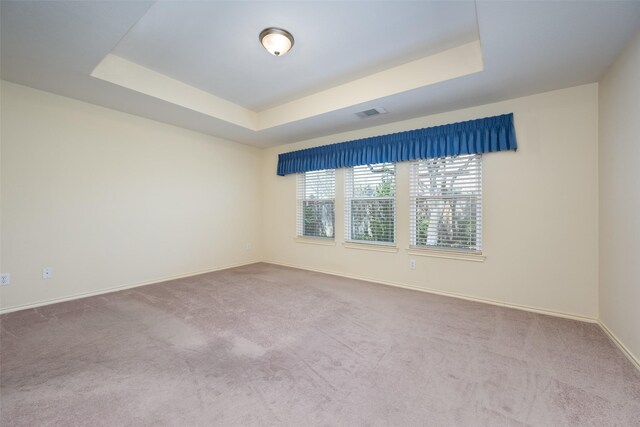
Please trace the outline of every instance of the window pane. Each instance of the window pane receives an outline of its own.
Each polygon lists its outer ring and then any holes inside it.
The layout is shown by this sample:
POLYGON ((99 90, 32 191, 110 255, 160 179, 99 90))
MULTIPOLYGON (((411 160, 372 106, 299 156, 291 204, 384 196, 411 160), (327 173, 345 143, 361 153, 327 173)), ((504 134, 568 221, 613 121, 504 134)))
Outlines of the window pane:
POLYGON ((366 165, 353 167, 351 173, 351 194, 353 198, 376 197, 393 197, 395 194, 395 168, 393 164, 378 164, 376 165, 366 165))
POLYGON ((304 175, 304 199, 333 199, 335 196, 335 170, 325 170, 306 172, 304 175))
POLYGON ((334 237, 334 220, 335 216, 334 207, 334 201, 327 201, 323 200, 317 201, 312 200, 310 201, 303 201, 303 236, 324 237, 334 237))
POLYGON ((351 200, 351 239, 355 240, 385 242, 392 243, 395 241, 394 218, 394 201, 387 199, 374 199, 370 200, 351 200))
POLYGON ((471 199, 457 199, 453 198, 445 200, 418 198, 416 202, 416 245, 435 246, 464 249, 475 249, 478 236, 476 228, 478 221, 477 213, 478 211, 477 200, 471 199))

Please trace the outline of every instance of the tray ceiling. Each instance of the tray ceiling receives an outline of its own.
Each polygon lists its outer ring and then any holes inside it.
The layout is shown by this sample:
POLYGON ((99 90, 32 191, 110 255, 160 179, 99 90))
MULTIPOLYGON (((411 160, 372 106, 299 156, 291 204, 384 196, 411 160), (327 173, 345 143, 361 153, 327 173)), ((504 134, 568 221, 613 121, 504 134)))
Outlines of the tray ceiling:
POLYGON ((1 73, 3 79, 240 142, 264 147, 557 89, 597 81, 632 36, 640 29, 640 2, 417 2, 413 1, 275 2, 265 1, 221 2, 143 2, 139 1, 63 2, 2 1, 0 11, 1 73), (295 36, 295 47, 284 57, 270 56, 258 42, 258 33, 270 25, 286 28, 295 36), (385 108, 389 113, 364 119, 355 114, 371 108, 385 108))

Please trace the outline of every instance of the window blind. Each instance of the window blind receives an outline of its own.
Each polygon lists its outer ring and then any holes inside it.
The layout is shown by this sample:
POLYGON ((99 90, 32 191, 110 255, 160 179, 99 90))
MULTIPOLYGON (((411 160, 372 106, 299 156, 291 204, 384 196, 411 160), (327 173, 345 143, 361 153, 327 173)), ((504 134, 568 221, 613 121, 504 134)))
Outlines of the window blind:
POLYGON ((411 163, 410 194, 410 242, 413 247, 423 247, 481 252, 482 248, 482 176, 480 155, 464 155, 460 156, 417 161, 411 163))
POLYGON ((345 232, 346 240, 358 242, 391 244, 395 243, 395 165, 391 163, 379 163, 381 164, 356 166, 346 169, 345 190, 345 232))
POLYGON ((316 237, 333 238, 335 234, 334 223, 335 225, 335 169, 328 169, 302 173, 298 174, 297 187, 297 235, 304 237, 316 237))

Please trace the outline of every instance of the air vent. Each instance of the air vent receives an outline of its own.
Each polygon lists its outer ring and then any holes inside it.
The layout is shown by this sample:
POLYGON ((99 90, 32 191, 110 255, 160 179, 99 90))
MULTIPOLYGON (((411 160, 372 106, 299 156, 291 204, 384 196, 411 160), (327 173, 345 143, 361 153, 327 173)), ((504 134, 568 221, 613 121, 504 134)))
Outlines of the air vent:
POLYGON ((388 113, 387 109, 381 108, 374 108, 355 113, 358 117, 365 119, 363 118, 365 118, 388 113))

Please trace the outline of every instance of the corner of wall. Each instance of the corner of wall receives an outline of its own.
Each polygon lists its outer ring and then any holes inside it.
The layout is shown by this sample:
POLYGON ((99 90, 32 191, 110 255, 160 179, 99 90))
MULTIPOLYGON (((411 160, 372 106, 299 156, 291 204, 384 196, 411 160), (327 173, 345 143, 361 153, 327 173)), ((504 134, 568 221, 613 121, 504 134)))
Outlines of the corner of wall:
POLYGON ((606 71, 598 83, 598 316, 601 327, 626 356, 640 368, 640 331, 637 327, 640 322, 640 314, 637 309, 637 302, 640 297, 640 265, 634 261, 640 251, 640 245, 634 237, 640 234, 640 222, 632 206, 640 206, 640 197, 635 184, 637 161, 640 151, 636 143, 640 130, 640 82, 637 77, 640 73, 640 32, 638 32, 606 71))

